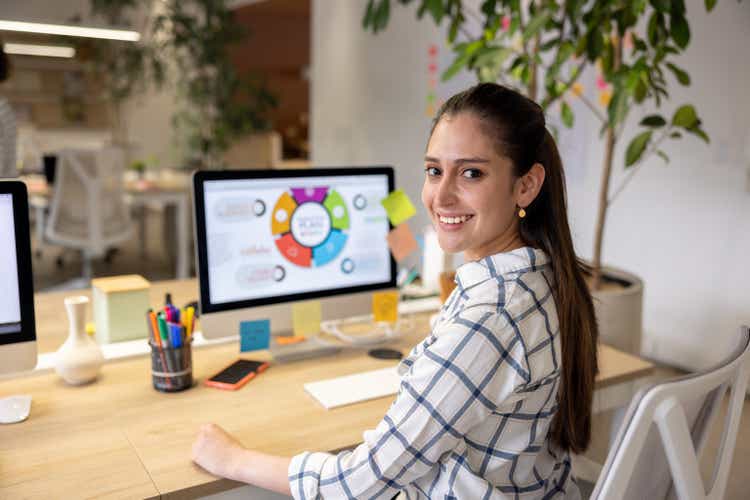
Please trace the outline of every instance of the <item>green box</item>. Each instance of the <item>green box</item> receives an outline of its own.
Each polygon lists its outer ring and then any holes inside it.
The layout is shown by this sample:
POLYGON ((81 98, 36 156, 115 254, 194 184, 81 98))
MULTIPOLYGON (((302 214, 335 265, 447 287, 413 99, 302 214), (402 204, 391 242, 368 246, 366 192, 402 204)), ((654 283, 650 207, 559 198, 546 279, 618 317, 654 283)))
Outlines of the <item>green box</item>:
POLYGON ((92 280, 93 311, 96 330, 96 339, 99 344, 111 343, 137 339, 147 339, 149 334, 146 318, 146 314, 150 306, 150 283, 140 275, 125 275, 92 280))

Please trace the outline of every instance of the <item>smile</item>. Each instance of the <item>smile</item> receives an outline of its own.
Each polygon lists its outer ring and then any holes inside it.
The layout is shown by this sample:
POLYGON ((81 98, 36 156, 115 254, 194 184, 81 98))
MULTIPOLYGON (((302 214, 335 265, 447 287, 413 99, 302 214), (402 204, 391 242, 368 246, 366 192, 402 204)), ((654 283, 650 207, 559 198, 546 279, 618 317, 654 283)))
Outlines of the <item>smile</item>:
POLYGON ((440 215, 439 214, 438 218, 441 223, 450 224, 455 225, 463 223, 471 219, 474 215, 465 215, 453 217, 448 217, 440 215))

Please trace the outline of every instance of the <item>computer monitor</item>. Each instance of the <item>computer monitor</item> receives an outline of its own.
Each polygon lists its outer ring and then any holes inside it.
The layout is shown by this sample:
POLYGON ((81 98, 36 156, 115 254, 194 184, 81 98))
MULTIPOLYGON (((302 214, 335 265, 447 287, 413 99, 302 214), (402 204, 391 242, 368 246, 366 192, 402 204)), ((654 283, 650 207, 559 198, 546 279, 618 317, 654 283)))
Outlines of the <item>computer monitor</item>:
POLYGON ((200 291, 201 324, 204 337, 211 338, 240 334, 240 322, 258 319, 270 319, 273 334, 284 334, 292 330, 292 302, 320 300, 322 320, 366 314, 372 311, 371 291, 396 288, 396 266, 388 247, 387 236, 391 226, 381 202, 394 188, 394 176, 392 167, 365 167, 360 168, 323 168, 295 170, 202 171, 194 173, 193 184, 196 246, 200 291))
POLYGON ((29 222, 28 196, 25 184, 20 181, 0 180, 0 277, 0 355, 0 374, 4 374, 34 369, 37 362, 36 335, 35 327, 29 222))

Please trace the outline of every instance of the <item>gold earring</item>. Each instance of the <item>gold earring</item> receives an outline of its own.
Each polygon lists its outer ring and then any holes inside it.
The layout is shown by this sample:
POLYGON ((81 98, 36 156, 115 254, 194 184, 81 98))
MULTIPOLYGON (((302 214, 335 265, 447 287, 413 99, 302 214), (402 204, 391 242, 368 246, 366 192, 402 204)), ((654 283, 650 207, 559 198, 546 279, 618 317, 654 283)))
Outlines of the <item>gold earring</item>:
POLYGON ((526 215, 526 211, 522 208, 521 207, 518 213, 519 218, 524 218, 526 215))

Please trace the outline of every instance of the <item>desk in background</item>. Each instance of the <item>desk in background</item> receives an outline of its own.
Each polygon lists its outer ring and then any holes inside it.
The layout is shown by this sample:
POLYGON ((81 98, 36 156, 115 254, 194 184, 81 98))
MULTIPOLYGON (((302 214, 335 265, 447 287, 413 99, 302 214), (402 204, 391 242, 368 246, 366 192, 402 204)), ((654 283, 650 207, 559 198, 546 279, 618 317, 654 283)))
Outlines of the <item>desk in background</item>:
MULTIPOLYGON (((124 193, 132 206, 143 207, 150 203, 159 203, 166 207, 175 207, 175 224, 177 247, 175 277, 180 280, 189 277, 189 264, 191 241, 189 224, 190 196, 190 187, 189 176, 184 173, 172 173, 149 181, 136 181, 126 175, 124 193)), ((42 175, 29 175, 20 177, 26 184, 29 191, 30 205, 35 211, 36 232, 38 241, 43 241, 46 202, 51 195, 51 188, 42 175)), ((144 235, 141 233, 141 241, 144 242, 144 235)))
MULTIPOLYGON (((135 358, 105 364, 97 382, 83 387, 66 386, 56 374, 48 373, 0 381, 0 396, 16 393, 29 393, 34 397, 30 418, 20 424, 0 426, 0 498, 49 498, 50 493, 61 497, 118 498, 190 498, 236 487, 238 483, 216 478, 190 462, 190 449, 200 423, 216 422, 238 437, 244 445, 267 453, 290 456, 305 450, 335 450, 356 446, 362 439, 362 432, 376 426, 391 404, 392 396, 327 411, 303 391, 303 383, 391 366, 393 361, 376 360, 357 350, 335 356, 275 366, 237 392, 212 389, 199 385, 184 392, 168 394, 156 392, 151 385, 149 358, 135 358)), ((597 378, 597 395, 629 384, 653 371, 650 363, 608 347, 600 345, 600 372, 597 378)), ((56 350, 67 335, 63 299, 66 293, 39 293, 35 298, 40 352, 56 350)), ((239 345, 235 342, 196 349, 193 355, 194 375, 198 384, 238 357, 239 345)), ((169 290, 178 306, 198 296, 197 280, 185 280, 151 283, 152 306, 162 305, 164 292, 169 290)), ((429 313, 416 314, 413 329, 391 346, 405 352, 427 335, 429 313)), ((247 357, 270 359, 267 352, 261 350, 247 357)))

